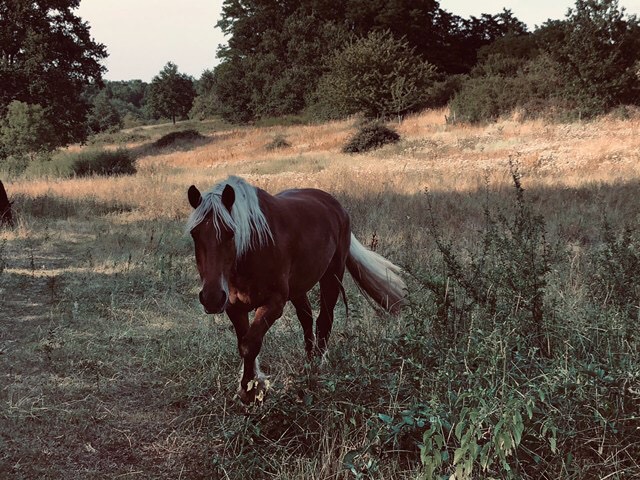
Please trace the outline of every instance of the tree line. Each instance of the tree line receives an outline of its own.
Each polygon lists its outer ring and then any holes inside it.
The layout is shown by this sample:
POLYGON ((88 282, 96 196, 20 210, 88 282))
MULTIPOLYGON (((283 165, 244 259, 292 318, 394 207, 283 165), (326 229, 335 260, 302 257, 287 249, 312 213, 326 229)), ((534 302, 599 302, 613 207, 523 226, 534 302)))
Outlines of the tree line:
POLYGON ((640 29, 637 17, 628 15, 616 0, 578 0, 563 20, 548 20, 532 32, 507 9, 498 14, 465 19, 443 10, 435 0, 349 0, 342 2, 323 0, 283 1, 277 0, 225 0, 218 25, 230 39, 219 51, 220 64, 214 69, 212 89, 220 114, 232 121, 248 121, 265 116, 275 116, 305 112, 321 118, 341 117, 359 112, 371 117, 390 117, 429 107, 451 104, 453 118, 465 121, 487 121, 518 107, 531 116, 557 111, 583 118, 603 113, 621 104, 637 104, 639 100, 640 29))
POLYGON ((204 118, 218 115, 231 122, 249 122, 270 116, 301 115, 310 120, 339 118, 358 113, 375 118, 397 117, 428 107, 450 105, 450 118, 459 121, 490 121, 517 108, 526 116, 552 115, 585 118, 610 111, 620 105, 637 105, 640 101, 640 24, 636 16, 627 14, 616 0, 578 0, 563 20, 548 20, 532 32, 508 10, 466 19, 442 9, 436 0, 225 0, 217 26, 227 35, 228 43, 218 49, 219 64, 196 80, 179 72, 177 66, 170 61, 149 84, 139 80, 105 82, 102 78, 107 49, 92 39, 88 25, 74 13, 80 0, 0 0, 0 158, 84 141, 88 135, 160 119, 204 118))

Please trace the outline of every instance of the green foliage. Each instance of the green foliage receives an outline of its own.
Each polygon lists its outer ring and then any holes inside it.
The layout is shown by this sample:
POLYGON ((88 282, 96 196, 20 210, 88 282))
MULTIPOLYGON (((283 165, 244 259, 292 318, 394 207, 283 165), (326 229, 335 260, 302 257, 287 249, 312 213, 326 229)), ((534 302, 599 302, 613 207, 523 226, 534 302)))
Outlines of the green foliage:
POLYGON ((507 35, 480 50, 478 63, 451 103, 452 115, 456 120, 473 122, 490 121, 519 109, 525 117, 548 116, 559 118, 586 118, 605 113, 621 104, 637 104, 640 100, 640 85, 637 74, 637 60, 640 55, 640 24, 636 16, 626 16, 616 0, 578 0, 565 19, 547 22, 531 35, 507 35))
POLYGON ((215 73, 211 70, 206 70, 196 84, 196 91, 197 95, 194 99, 193 105, 189 113, 189 118, 201 120, 214 117, 219 114, 220 110, 219 101, 215 92, 215 73))
POLYGON ((192 77, 179 73, 176 65, 169 61, 163 69, 152 81, 149 87, 147 108, 150 114, 153 118, 170 118, 175 125, 177 119, 186 118, 191 110, 195 96, 195 90, 192 77))
POLYGON ((475 75, 464 82, 452 99, 450 105, 450 121, 478 123, 497 120, 499 117, 511 115, 516 110, 520 112, 522 118, 536 118, 542 116, 557 116, 559 111, 565 111, 568 107, 567 102, 563 99, 561 93, 565 83, 561 77, 561 66, 547 55, 539 55, 532 60, 522 59, 503 54, 491 54, 475 69, 475 75))
POLYGON ((76 154, 73 164, 73 172, 78 176, 83 176, 98 175, 105 176, 134 174, 136 170, 134 164, 134 159, 131 153, 125 149, 119 149, 117 150, 87 150, 76 154))
POLYGON ((438 249, 442 255, 445 269, 443 278, 429 280, 426 285, 433 291, 438 307, 439 325, 434 326, 444 332, 444 338, 455 338, 456 333, 467 330, 473 322, 473 313, 477 307, 495 322, 511 324, 516 332, 511 338, 522 348, 540 350, 549 355, 546 326, 552 318, 545 302, 546 277, 550 271, 550 248, 546 241, 544 219, 535 215, 525 197, 516 163, 511 163, 511 172, 515 190, 515 202, 511 219, 503 213, 492 214, 488 205, 484 206, 485 224, 480 253, 465 261, 456 254, 453 246, 439 237, 437 225, 433 224, 432 229, 438 249), (451 296, 452 280, 455 294, 451 296))
POLYGON ((637 17, 625 15, 617 0, 577 0, 574 8, 570 9, 564 21, 548 22, 538 33, 543 47, 553 59, 563 66, 562 72, 565 79, 565 88, 563 94, 567 100, 572 102, 582 118, 604 113, 616 105, 635 103, 639 101, 640 86, 638 80, 636 62, 640 55, 640 22, 637 17))
POLYGON ((0 124, 0 152, 4 151, 5 155, 22 156, 31 153, 50 150, 54 147, 56 141, 53 127, 46 117, 44 110, 40 105, 32 105, 18 101, 13 101, 8 106, 6 115, 0 124))
MULTIPOLYGON (((219 51, 221 62, 215 69, 215 96, 220 103, 220 112, 225 119, 234 122, 246 122, 264 117, 295 114, 307 109, 323 119, 345 115, 341 110, 335 113, 331 105, 324 104, 331 82, 325 78, 325 86, 318 91, 318 81, 332 66, 332 59, 357 38, 365 38, 375 32, 387 31, 392 38, 401 39, 415 58, 411 58, 413 73, 406 78, 396 77, 384 86, 394 94, 393 105, 385 95, 382 101, 392 114, 417 108, 422 85, 414 85, 416 64, 434 65, 443 74, 468 73, 475 63, 477 49, 510 32, 523 33, 527 27, 506 10, 496 15, 485 15, 467 20, 442 10, 436 0, 398 1, 385 0, 332 2, 309 0, 294 2, 280 2, 273 0, 225 0, 218 26, 229 38, 228 45, 219 51)), ((388 71, 383 62, 372 66, 371 70, 388 71)), ((444 101, 437 96, 438 106, 444 101)))
POLYGON ((342 150, 345 153, 360 153, 379 148, 387 144, 395 143, 400 140, 400 135, 394 130, 379 122, 368 122, 361 126, 357 132, 350 138, 342 150))
POLYGON ((157 148, 165 148, 181 142, 192 142, 206 138, 197 131, 193 129, 188 129, 186 130, 175 131, 164 135, 154 142, 153 146, 157 148))
MULTIPOLYGON (((638 396, 631 400, 619 384, 640 381, 637 368, 637 293, 634 284, 638 267, 637 238, 629 228, 617 234, 605 223, 602 243, 585 267, 588 305, 581 312, 561 311, 558 304, 572 285, 558 285, 558 272, 571 269, 570 276, 582 274, 569 265, 576 260, 570 252, 551 248, 546 239, 544 219, 536 214, 524 191, 517 168, 512 164, 514 190, 513 203, 507 214, 503 207, 495 212, 486 198, 485 223, 473 250, 444 240, 437 224, 430 224, 442 261, 442 269, 417 276, 422 285, 433 293, 434 312, 415 312, 434 317, 431 333, 441 361, 437 369, 441 387, 420 417, 430 419, 422 431, 421 457, 426 479, 454 475, 458 478, 531 478, 600 476, 598 467, 592 464, 588 445, 600 431, 607 430, 613 434, 610 444, 600 440, 602 458, 616 458, 622 448, 640 449, 628 422, 638 396), (563 291, 555 298, 549 280, 554 276, 555 289, 563 291), (611 359, 612 351, 627 353, 611 359)), ((638 468, 624 461, 611 469, 638 468)))
POLYGON ((93 100, 93 104, 92 109, 87 119, 88 128, 89 128, 93 134, 106 131, 115 131, 121 128, 123 124, 123 120, 120 115, 114 104, 109 97, 108 91, 105 89, 98 94, 93 100))
POLYGON ((385 118, 402 115, 425 107, 429 103, 431 90, 436 79, 435 67, 416 56, 414 49, 410 48, 407 42, 396 40, 390 32, 371 32, 367 37, 353 41, 329 59, 327 73, 321 78, 316 96, 324 111, 331 112, 331 116, 342 117, 361 112, 368 118, 385 118))
POLYGON ((59 146, 86 139, 85 119, 90 107, 81 94, 84 88, 90 84, 99 83, 104 69, 99 62, 107 56, 104 46, 93 41, 90 35, 89 26, 72 12, 79 6, 79 0, 41 0, 37 2, 17 1, 0 1, 0 112, 0 117, 5 117, 10 102, 19 101, 31 105, 41 105, 54 134, 49 140, 53 142, 53 146, 59 146))
POLYGON ((87 119, 88 126, 93 133, 108 131, 120 127, 130 128, 145 123, 147 119, 145 106, 146 106, 145 96, 148 89, 148 84, 139 80, 130 80, 128 81, 105 81, 103 88, 93 84, 84 89, 83 95, 92 107, 87 119))
POLYGON ((239 19, 228 23, 222 19, 219 24, 236 31, 229 47, 219 52, 223 60, 214 70, 215 79, 212 90, 219 103, 220 114, 227 120, 233 122, 243 122, 268 117, 296 114, 302 111, 308 104, 308 97, 315 89, 319 78, 324 71, 323 58, 345 41, 347 31, 342 23, 323 19, 303 6, 294 11, 289 11, 289 6, 270 4, 266 1, 249 11, 234 9, 233 17, 241 12, 239 19), (259 37, 255 33, 259 31, 264 33, 259 37), (258 38, 262 40, 256 44, 258 38))
POLYGON ((134 157, 131 151, 122 148, 115 150, 88 148, 78 152, 59 151, 54 153, 50 152, 44 153, 28 158, 24 156, 17 156, 9 157, 5 163, 1 165, 3 172, 12 177, 21 177, 29 179, 36 178, 66 178, 76 176, 103 175, 125 175, 135 173, 134 157))
POLYGON ((605 219, 602 230, 603 234, 602 245, 593 252, 593 288, 597 298, 602 302, 610 305, 621 318, 621 324, 626 340, 633 342, 637 333, 637 325, 639 317, 638 306, 640 302, 640 243, 636 233, 630 226, 626 226, 621 232, 615 232, 609 222, 605 219))

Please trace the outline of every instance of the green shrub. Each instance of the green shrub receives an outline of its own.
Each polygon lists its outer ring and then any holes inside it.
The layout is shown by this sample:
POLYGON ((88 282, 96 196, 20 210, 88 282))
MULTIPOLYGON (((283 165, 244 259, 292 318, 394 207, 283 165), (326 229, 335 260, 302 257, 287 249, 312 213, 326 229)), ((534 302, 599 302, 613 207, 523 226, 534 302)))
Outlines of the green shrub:
POLYGON ((80 152, 76 154, 72 154, 73 161, 72 166, 73 173, 79 176, 102 175, 104 176, 134 174, 136 171, 134 164, 134 158, 128 150, 124 149, 119 149, 114 151, 108 150, 89 150, 80 152))
POLYGON ((450 104, 450 120, 456 122, 468 122, 473 123, 494 121, 503 116, 511 115, 516 108, 525 118, 535 118, 551 115, 556 116, 560 113, 572 110, 572 104, 561 95, 565 87, 560 74, 561 67, 547 55, 541 55, 528 62, 520 61, 515 73, 509 72, 510 64, 509 59, 496 55, 491 55, 473 72, 482 76, 472 76, 462 83, 450 104))
POLYGON ((29 104, 15 100, 8 105, 6 116, 0 122, 0 152, 9 155, 23 155, 34 152, 47 151, 53 149, 56 141, 51 122, 47 117, 44 108, 37 104, 29 104))
POLYGON ((411 315, 432 319, 430 328, 405 335, 411 342, 402 346, 405 365, 411 361, 423 335, 429 335, 437 365, 429 367, 434 382, 422 388, 431 391, 428 401, 423 399, 414 409, 395 416, 384 416, 388 435, 411 423, 413 430, 421 422, 420 458, 427 478, 449 477, 454 473, 457 478, 586 478, 607 476, 607 472, 628 470, 637 474, 637 462, 618 456, 625 448, 633 451, 629 458, 636 458, 640 448, 637 433, 637 394, 630 396, 623 385, 639 385, 637 320, 639 255, 637 233, 628 228, 619 233, 605 223, 602 247, 584 259, 586 276, 576 265, 575 251, 551 247, 546 238, 545 220, 535 212, 522 186, 517 166, 511 165, 515 193, 510 207, 491 207, 487 193, 484 227, 472 247, 445 240, 440 228, 433 220, 431 228, 443 266, 415 276, 432 295, 433 305, 423 299, 411 315), (599 444, 601 462, 593 463, 591 443, 599 444), (576 302, 567 298, 579 292, 586 304, 576 311, 576 302))
POLYGON ((157 148, 165 148, 173 145, 178 143, 187 142, 204 139, 205 137, 197 131, 193 129, 188 129, 179 131, 171 132, 163 136, 154 142, 153 146, 157 148))
POLYGON ((20 176, 28 167, 30 163, 30 158, 26 155, 15 154, 17 155, 10 155, 0 162, 0 167, 2 171, 3 177, 14 178, 20 176))
POLYGON ((266 145, 265 148, 270 151, 272 150, 285 149, 291 147, 291 145, 286 139, 283 135, 276 135, 271 142, 266 145))
POLYGON ((640 240, 633 228, 626 225, 622 232, 616 232, 605 218, 603 226, 603 240, 601 245, 595 249, 592 255, 592 279, 595 298, 604 304, 608 304, 619 318, 625 341, 633 342, 638 333, 637 325, 639 316, 638 311, 638 305, 640 305, 640 240))
POLYGON ((379 148, 387 144, 395 143, 400 140, 400 135, 394 130, 378 122, 367 123, 362 126, 354 136, 352 136, 342 150, 345 153, 359 153, 368 151, 379 148))
POLYGON ((333 117, 342 117, 362 112, 367 118, 386 118, 403 115, 425 107, 429 102, 433 86, 437 78, 435 67, 427 62, 420 59, 406 41, 397 40, 389 31, 374 31, 366 37, 356 40, 334 54, 329 60, 327 73, 321 77, 315 97, 315 102, 321 104, 314 109, 318 112, 327 112, 333 117))

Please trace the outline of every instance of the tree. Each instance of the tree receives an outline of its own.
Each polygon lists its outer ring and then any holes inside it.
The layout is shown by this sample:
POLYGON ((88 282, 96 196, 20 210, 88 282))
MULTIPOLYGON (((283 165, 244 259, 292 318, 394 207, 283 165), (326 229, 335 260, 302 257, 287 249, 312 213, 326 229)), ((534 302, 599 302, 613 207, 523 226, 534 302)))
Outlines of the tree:
POLYGON ((122 127, 122 119, 120 114, 116 108, 112 97, 111 97, 109 89, 105 88, 99 94, 94 97, 92 110, 87 118, 88 127, 92 133, 97 133, 109 130, 118 129, 122 127))
POLYGON ((31 105, 42 105, 42 118, 48 122, 55 133, 53 146, 63 145, 86 138, 85 118, 90 107, 81 94, 87 85, 100 83, 104 68, 99 62, 107 56, 105 47, 97 43, 90 37, 89 26, 73 13, 80 0, 0 0, 0 117, 4 117, 10 104, 15 100, 31 105))
POLYGON ((213 72, 216 78, 214 90, 220 104, 220 112, 225 119, 236 122, 268 116, 276 116, 301 112, 307 105, 307 97, 315 90, 318 80, 324 71, 324 59, 348 39, 347 27, 324 17, 331 9, 323 8, 323 0, 317 0, 315 6, 310 1, 286 2, 247 0, 225 1, 222 20, 218 24, 230 37, 228 46, 221 49, 218 54, 222 61, 213 72))
POLYGON ((188 117, 201 119, 210 118, 220 113, 219 101, 215 92, 215 73, 211 70, 206 70, 201 76, 196 85, 196 89, 197 95, 194 100, 192 108, 188 117))
POLYGON ((131 126, 132 123, 137 124, 147 118, 146 105, 146 93, 149 85, 141 80, 129 80, 127 81, 105 81, 102 89, 96 85, 91 85, 84 89, 83 95, 86 100, 93 107, 87 119, 88 126, 92 133, 120 126, 131 126))
POLYGON ((42 106, 29 104, 15 100, 9 104, 6 115, 0 124, 0 144, 5 155, 22 155, 50 150, 56 145, 56 135, 53 127, 46 117, 45 110, 42 106))
POLYGON ((617 0, 577 0, 574 8, 570 9, 565 20, 549 22, 536 32, 542 46, 555 61, 564 66, 565 88, 565 96, 584 115, 592 115, 602 113, 619 104, 639 103, 639 83, 637 75, 637 62, 640 57, 640 24, 636 16, 626 16, 624 9, 620 8, 617 0))
POLYGON ((189 112, 192 107, 195 96, 194 80, 190 76, 178 73, 178 68, 173 62, 168 62, 160 73, 154 77, 149 88, 147 105, 151 114, 155 118, 170 118, 175 125, 177 118, 183 118, 187 117, 189 112))
POLYGON ((416 56, 413 49, 406 42, 395 39, 391 32, 371 32, 367 37, 351 42, 330 59, 328 71, 320 81, 317 98, 319 102, 326 104, 325 111, 332 111, 335 116, 341 116, 362 112, 367 117, 373 118, 400 115, 423 108, 428 104, 430 92, 437 77, 435 67, 416 56))

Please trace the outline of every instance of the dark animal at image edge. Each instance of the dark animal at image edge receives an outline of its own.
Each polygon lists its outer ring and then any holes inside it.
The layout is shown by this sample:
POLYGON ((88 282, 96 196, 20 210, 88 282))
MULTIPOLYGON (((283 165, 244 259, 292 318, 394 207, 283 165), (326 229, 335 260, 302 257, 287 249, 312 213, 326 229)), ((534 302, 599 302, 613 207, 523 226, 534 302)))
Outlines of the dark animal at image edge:
POLYGON ((365 248, 352 234, 349 215, 335 198, 323 191, 315 189, 293 189, 284 191, 274 196, 249 184, 243 179, 232 176, 202 195, 194 185, 188 189, 188 198, 193 210, 186 227, 194 241, 196 261, 202 284, 199 296, 205 312, 210 314, 226 312, 236 331, 239 352, 244 364, 239 393, 242 402, 249 403, 262 399, 268 384, 260 370, 257 358, 266 332, 282 314, 285 303, 291 301, 302 326, 306 351, 309 357, 325 353, 333 321, 333 311, 340 293, 344 292, 342 283, 345 267, 365 293, 388 312, 396 314, 405 303, 406 286, 399 274, 401 269, 383 257, 365 248), (306 293, 319 281, 320 285, 320 309, 314 337, 312 310, 306 293), (255 309, 254 321, 249 322, 249 313, 255 309))
POLYGON ((12 211, 12 206, 13 202, 10 202, 3 184, 0 180, 0 226, 5 225, 12 227, 14 226, 14 223, 12 211))

